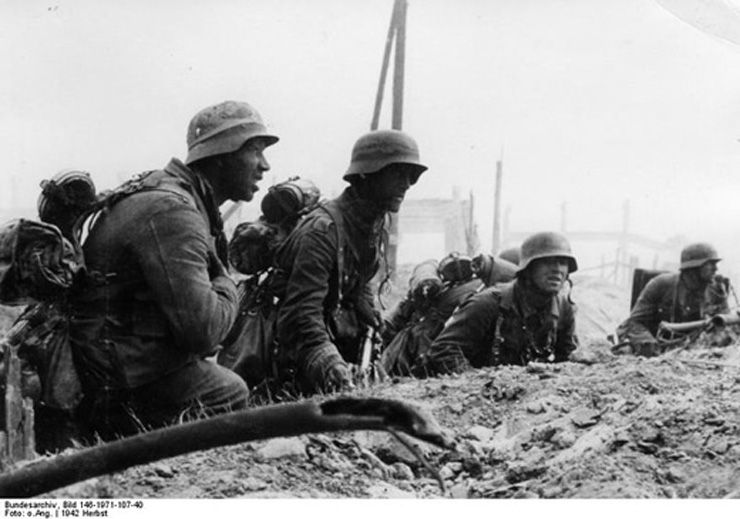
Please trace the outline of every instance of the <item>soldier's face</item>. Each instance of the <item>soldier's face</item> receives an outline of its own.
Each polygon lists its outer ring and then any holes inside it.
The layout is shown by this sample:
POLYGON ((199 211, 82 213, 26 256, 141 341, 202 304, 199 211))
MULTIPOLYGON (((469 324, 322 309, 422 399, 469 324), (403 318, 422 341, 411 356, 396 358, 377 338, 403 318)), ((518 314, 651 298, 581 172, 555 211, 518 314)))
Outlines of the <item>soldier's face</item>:
POLYGON ((409 166, 404 164, 393 164, 376 173, 369 177, 373 187, 371 193, 375 202, 386 211, 394 213, 398 212, 408 190, 418 177, 418 173, 415 168, 409 166))
POLYGON ((699 276, 701 280, 707 283, 711 282, 716 274, 718 270, 717 263, 716 261, 709 261, 700 267, 699 272, 699 276))
POLYGON ((270 166, 263 154, 267 143, 262 139, 256 138, 250 140, 238 150, 229 156, 228 166, 230 170, 228 174, 229 184, 227 191, 229 198, 235 201, 239 200, 252 201, 255 192, 259 190, 258 182, 262 180, 264 172, 268 171, 270 166))
POLYGON ((569 273, 569 263, 567 259, 563 257, 552 257, 534 260, 531 265, 531 278, 534 286, 542 292, 554 295, 561 291, 569 273))

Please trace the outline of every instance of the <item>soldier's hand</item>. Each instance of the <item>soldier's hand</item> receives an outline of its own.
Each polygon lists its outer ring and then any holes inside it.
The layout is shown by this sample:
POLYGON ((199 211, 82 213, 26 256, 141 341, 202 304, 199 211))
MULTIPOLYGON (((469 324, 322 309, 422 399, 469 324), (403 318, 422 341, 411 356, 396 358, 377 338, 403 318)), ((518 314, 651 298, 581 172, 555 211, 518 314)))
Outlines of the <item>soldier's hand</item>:
POLYGON ((352 373, 350 368, 345 362, 336 362, 327 368, 324 375, 324 389, 328 392, 342 391, 345 390, 354 389, 354 384, 352 380, 352 373))
POLYGON ((647 341, 639 343, 632 345, 634 355, 648 357, 654 357, 659 355, 662 353, 662 349, 659 343, 656 341, 654 342, 647 341))

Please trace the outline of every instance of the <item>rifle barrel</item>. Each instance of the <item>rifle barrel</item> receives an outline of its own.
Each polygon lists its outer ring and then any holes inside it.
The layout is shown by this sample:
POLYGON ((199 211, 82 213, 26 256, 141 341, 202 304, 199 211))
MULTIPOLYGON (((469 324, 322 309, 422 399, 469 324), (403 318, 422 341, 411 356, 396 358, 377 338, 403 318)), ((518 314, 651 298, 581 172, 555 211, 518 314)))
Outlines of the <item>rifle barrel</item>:
POLYGON ((719 314, 711 318, 711 323, 715 326, 727 326, 731 325, 740 324, 740 314, 737 312, 730 313, 724 314, 719 314))
POLYGON ((659 329, 669 332, 674 333, 684 333, 696 330, 704 327, 708 325, 710 321, 704 320, 698 320, 696 321, 691 321, 679 323, 666 322, 664 321, 659 324, 659 329))
POLYGON ((659 325, 660 330, 672 333, 686 333, 709 326, 718 327, 740 324, 740 314, 737 312, 730 312, 732 313, 718 314, 708 319, 702 320, 691 321, 680 323, 674 323, 662 321, 659 325))

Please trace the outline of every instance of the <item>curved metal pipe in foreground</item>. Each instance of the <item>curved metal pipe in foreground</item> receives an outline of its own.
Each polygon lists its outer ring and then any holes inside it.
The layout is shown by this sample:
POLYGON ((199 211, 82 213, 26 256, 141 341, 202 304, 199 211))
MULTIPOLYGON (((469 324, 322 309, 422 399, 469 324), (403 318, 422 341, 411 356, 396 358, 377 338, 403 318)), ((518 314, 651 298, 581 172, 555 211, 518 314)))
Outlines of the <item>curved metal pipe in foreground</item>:
POLYGON ((267 406, 231 413, 160 429, 52 458, 31 463, 11 473, 0 476, 0 497, 33 497, 90 478, 190 452, 256 440, 313 433, 361 430, 383 430, 393 433, 402 432, 442 448, 454 448, 454 441, 439 426, 432 416, 416 407, 400 401, 380 399, 339 398, 322 402, 308 401, 267 406))

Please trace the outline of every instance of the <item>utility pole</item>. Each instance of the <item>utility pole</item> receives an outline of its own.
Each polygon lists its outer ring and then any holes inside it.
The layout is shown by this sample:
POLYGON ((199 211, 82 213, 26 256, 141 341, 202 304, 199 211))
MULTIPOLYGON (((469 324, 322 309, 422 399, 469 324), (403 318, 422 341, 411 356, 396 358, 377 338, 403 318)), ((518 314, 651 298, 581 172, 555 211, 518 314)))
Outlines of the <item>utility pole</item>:
POLYGON ((477 237, 477 232, 474 215, 475 205, 474 207, 475 201, 473 191, 470 189, 469 196, 469 209, 466 223, 465 221, 466 239, 466 253, 472 258, 478 251, 479 244, 477 237))
POLYGON ((497 161, 495 179, 494 204, 493 233, 491 254, 495 255, 500 252, 501 244, 501 196, 502 184, 503 166, 502 159, 497 161))
POLYGON ((396 36, 395 59, 393 94, 392 129, 402 130, 403 118, 404 83, 405 71, 405 56, 406 26, 407 0, 396 0, 396 6, 397 13, 396 36))
POLYGON ((398 0, 396 0, 391 17, 384 52, 375 103, 372 121, 370 129, 373 131, 378 129, 381 109, 384 96, 385 87, 391 52, 396 32, 396 24, 398 9, 398 0))
POLYGON ((631 272, 628 264, 629 254, 628 250, 630 227, 630 202, 628 198, 623 201, 622 230, 619 247, 621 255, 617 260, 619 264, 617 268, 623 266, 625 271, 624 280, 625 285, 628 284, 631 272))
MULTIPOLYGON (((394 6, 389 27, 383 59, 371 126, 371 130, 377 130, 379 126, 379 121, 388 69, 390 62, 390 54, 395 41, 395 47, 393 83, 392 129, 402 130, 405 64, 406 21, 407 5, 407 0, 396 0, 394 6)), ((389 214, 389 241, 386 256, 392 280, 396 280, 397 268, 398 234, 398 217, 394 214, 389 214)))
POLYGON ((567 217, 568 211, 567 202, 563 201, 561 204, 560 213, 560 231, 563 235, 567 233, 567 217))
POLYGON ((374 131, 378 129, 388 71, 390 63, 390 55, 395 45, 393 81, 393 95, 392 128, 401 130, 403 121, 403 106, 404 88, 406 28, 407 0, 396 0, 393 8, 386 41, 373 114, 370 130, 374 131))

